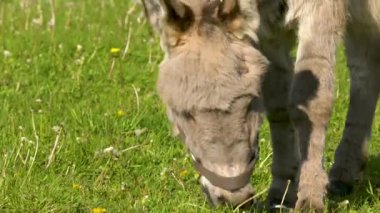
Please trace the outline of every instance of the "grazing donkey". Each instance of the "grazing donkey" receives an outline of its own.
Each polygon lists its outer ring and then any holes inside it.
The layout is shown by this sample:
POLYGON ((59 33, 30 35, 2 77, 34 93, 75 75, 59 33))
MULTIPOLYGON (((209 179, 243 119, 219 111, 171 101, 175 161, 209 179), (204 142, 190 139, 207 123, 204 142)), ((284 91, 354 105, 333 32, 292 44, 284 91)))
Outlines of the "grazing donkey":
POLYGON ((380 47, 380 2, 376 0, 317 0, 313 1, 299 0, 171 0, 151 1, 145 0, 145 9, 150 22, 161 38, 161 44, 167 56, 161 65, 158 86, 160 94, 168 109, 168 115, 175 128, 182 136, 188 148, 194 157, 194 165, 201 174, 201 182, 213 205, 226 201, 237 205, 252 193, 247 175, 253 168, 258 145, 255 139, 259 125, 260 103, 262 99, 270 125, 273 151, 272 180, 268 198, 270 207, 282 203, 283 196, 285 206, 323 211, 323 199, 326 193, 326 187, 330 178, 330 193, 345 194, 351 192, 353 183, 365 164, 368 143, 372 121, 380 87, 379 58, 375 51, 380 47), (334 165, 329 178, 323 168, 323 155, 326 131, 334 100, 334 71, 336 47, 346 28, 345 44, 351 76, 350 107, 343 138, 336 153, 334 165), (290 51, 298 39, 298 46, 295 64, 291 59, 290 51), (259 48, 261 52, 270 62, 268 67, 264 58, 253 47, 259 48), (289 180, 290 184, 285 197, 284 196, 289 180))
MULTIPOLYGON (((143 1, 148 19, 155 30, 160 36, 162 49, 165 53, 165 57, 160 66, 158 82, 158 91, 167 108, 168 116, 175 131, 181 136, 193 158, 194 165, 201 175, 200 181, 205 193, 212 204, 216 205, 226 202, 237 205, 254 195, 250 183, 250 177, 255 163, 258 157, 257 133, 261 122, 260 115, 261 108, 260 82, 267 65, 266 58, 250 44, 251 40, 244 40, 237 37, 241 34, 253 35, 258 24, 257 19, 258 14, 251 10, 246 11, 249 26, 241 26, 242 21, 235 1, 193 1, 164 0, 160 1, 143 1)), ((247 5, 256 3, 247 1, 247 5)))

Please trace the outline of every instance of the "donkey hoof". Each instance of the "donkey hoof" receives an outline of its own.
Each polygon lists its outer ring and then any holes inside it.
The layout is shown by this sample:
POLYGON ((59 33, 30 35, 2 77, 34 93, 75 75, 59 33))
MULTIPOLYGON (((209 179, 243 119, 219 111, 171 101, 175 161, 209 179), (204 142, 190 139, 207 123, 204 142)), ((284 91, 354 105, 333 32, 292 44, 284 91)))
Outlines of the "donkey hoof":
POLYGON ((324 207, 323 199, 314 197, 315 198, 309 198, 299 199, 296 203, 296 205, 295 209, 304 212, 304 211, 308 212, 310 211, 312 212, 323 213, 324 207))
POLYGON ((353 185, 345 183, 345 182, 337 180, 338 181, 331 181, 329 184, 328 189, 328 193, 335 196, 345 196, 351 194, 353 191, 353 185))
POLYGON ((292 204, 286 201, 281 202, 283 201, 280 199, 270 199, 268 203, 268 210, 271 212, 281 212, 285 210, 285 212, 287 212, 291 210, 294 207, 294 203, 292 204))
POLYGON ((284 198, 284 190, 282 190, 278 188, 271 188, 268 195, 267 202, 269 209, 272 210, 289 209, 294 208, 296 200, 297 200, 296 193, 292 193, 290 189, 284 198))

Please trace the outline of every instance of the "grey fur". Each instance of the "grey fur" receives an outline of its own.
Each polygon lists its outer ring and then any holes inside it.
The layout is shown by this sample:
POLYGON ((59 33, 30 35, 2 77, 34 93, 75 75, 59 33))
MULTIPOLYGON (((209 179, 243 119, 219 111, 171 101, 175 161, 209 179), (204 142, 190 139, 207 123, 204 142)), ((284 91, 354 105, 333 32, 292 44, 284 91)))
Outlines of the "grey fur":
MULTIPOLYGON (((329 180, 332 192, 340 192, 342 186, 351 186, 365 165, 372 123, 380 86, 380 56, 377 52, 380 48, 380 2, 376 0, 270 0, 238 0, 239 12, 233 19, 219 20, 222 27, 209 29, 207 36, 199 36, 195 38, 193 34, 180 34, 165 22, 165 15, 159 15, 161 21, 150 21, 159 34, 166 57, 162 64, 158 86, 161 96, 168 109, 168 115, 174 125, 187 126, 187 131, 181 130, 189 149, 212 161, 235 166, 240 165, 245 159, 234 157, 219 158, 213 151, 228 147, 233 154, 246 156, 247 152, 236 142, 240 134, 237 127, 247 125, 239 118, 239 110, 247 110, 243 106, 252 99, 240 102, 235 98, 241 95, 248 94, 262 98, 270 125, 273 150, 272 181, 268 199, 270 205, 278 205, 282 198, 289 179, 291 184, 285 199, 285 204, 300 209, 312 209, 323 211, 323 200, 327 192, 326 188, 329 180), (337 45, 344 36, 351 76, 350 105, 344 135, 336 153, 334 165, 328 177, 323 168, 323 157, 327 125, 331 116, 334 99, 334 75, 335 57, 337 45), (177 112, 201 112, 201 109, 228 111, 233 117, 207 114, 202 114, 203 123, 191 123, 192 118, 188 120, 179 117, 177 112), (242 62, 247 63, 253 68, 248 68, 248 74, 236 75, 238 67, 233 66, 242 62), (262 72, 267 60, 245 41, 249 37, 270 62, 266 72, 262 72), (295 63, 290 56, 290 50, 298 40, 298 45, 295 63), (188 138, 203 138, 203 140, 189 142, 188 138), (221 143, 217 143, 214 136, 220 134, 221 143), (228 129, 223 128, 215 123, 226 125, 228 129), (178 42, 182 42, 186 45, 181 48, 178 42), (240 60, 246 57, 250 60, 240 60)), ((195 13, 195 17, 201 17, 199 7, 209 1, 203 0, 193 1, 183 0, 195 13)), ((206 164, 208 168, 219 174, 231 175, 231 170, 218 168, 215 164, 206 164)), ((212 188, 210 193, 217 197, 221 190, 212 188)), ((251 136, 257 134, 258 124, 251 129, 251 136)), ((227 202, 241 201, 230 196, 227 202)), ((254 123, 259 123, 257 116, 254 123)))

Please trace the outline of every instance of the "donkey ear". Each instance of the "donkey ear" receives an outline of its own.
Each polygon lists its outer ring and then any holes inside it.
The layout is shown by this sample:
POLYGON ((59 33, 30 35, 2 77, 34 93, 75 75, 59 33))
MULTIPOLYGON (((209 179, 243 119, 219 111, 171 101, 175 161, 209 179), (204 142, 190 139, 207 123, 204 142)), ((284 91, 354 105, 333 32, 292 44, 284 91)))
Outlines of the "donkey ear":
POLYGON ((161 20, 163 16, 162 6, 160 5, 159 1, 155 0, 141 0, 144 9, 145 15, 149 22, 155 32, 155 33, 160 34, 162 30, 161 21, 161 20))
POLYGON ((239 3, 237 0, 221 0, 221 3, 219 7, 218 14, 218 15, 221 20, 225 20, 232 19, 237 16, 240 10, 239 3))
POLYGON ((145 10, 145 14, 149 21, 155 32, 159 34, 162 32, 164 27, 169 27, 174 28, 181 31, 186 31, 194 21, 194 15, 190 7, 186 5, 179 0, 142 0, 143 5, 145 10))
POLYGON ((239 0, 221 0, 221 3, 218 8, 217 13, 218 18, 223 24, 229 32, 236 36, 237 38, 242 39, 246 36, 256 41, 258 40, 256 34, 259 24, 259 17, 257 9, 256 0, 245 0, 247 1, 239 0))
POLYGON ((194 21, 194 14, 191 9, 190 7, 183 3, 179 0, 160 0, 161 3, 166 14, 165 13, 166 24, 171 25, 169 26, 174 27, 181 31, 186 31, 194 21))

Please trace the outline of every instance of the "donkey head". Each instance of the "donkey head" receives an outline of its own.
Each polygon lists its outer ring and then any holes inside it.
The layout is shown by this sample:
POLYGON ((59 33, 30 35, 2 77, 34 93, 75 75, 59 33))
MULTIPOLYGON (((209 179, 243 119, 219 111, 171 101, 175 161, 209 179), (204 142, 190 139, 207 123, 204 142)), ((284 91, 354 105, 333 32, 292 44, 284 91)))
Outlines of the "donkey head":
POLYGON ((167 109, 169 119, 173 126, 173 131, 179 135, 185 143, 193 159, 194 165, 201 176, 200 181, 205 193, 212 204, 217 205, 225 202, 237 205, 251 196, 253 191, 249 183, 254 164, 258 157, 258 143, 257 139, 259 126, 261 122, 260 113, 261 108, 260 81, 266 67, 267 61, 250 43, 249 29, 245 32, 247 17, 241 14, 242 8, 237 0, 187 0, 170 0, 150 1, 146 0, 144 4, 147 16, 151 24, 160 37, 162 47, 166 55, 160 66, 158 85, 158 91, 167 109))

